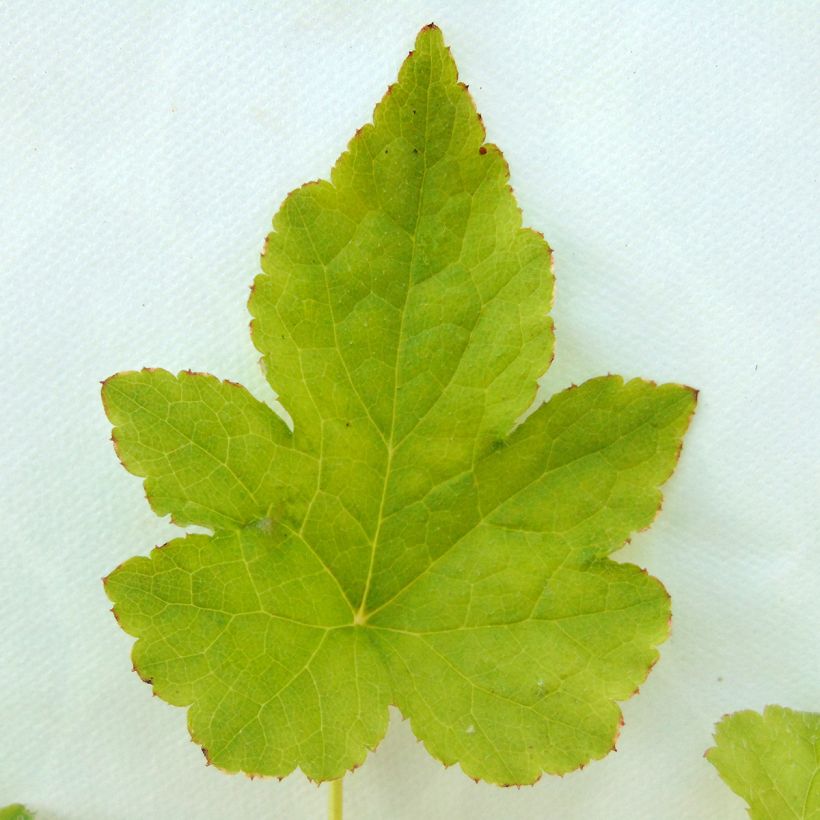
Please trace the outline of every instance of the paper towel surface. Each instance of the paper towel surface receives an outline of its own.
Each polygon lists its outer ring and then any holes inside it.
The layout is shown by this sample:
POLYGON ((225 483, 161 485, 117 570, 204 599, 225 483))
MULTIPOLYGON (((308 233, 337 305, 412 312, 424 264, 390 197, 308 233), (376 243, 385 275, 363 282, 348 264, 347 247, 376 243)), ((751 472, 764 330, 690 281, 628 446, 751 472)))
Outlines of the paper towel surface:
POLYGON ((128 557, 147 552, 179 531, 150 512, 139 483, 116 463, 99 398, 99 381, 116 371, 149 366, 207 371, 245 384, 261 399, 271 398, 249 339, 245 301, 271 217, 291 188, 326 174, 356 128, 366 122, 424 23, 440 24, 494 142, 504 151, 525 222, 543 232, 555 250, 557 354, 541 396, 603 372, 685 382, 701 389, 699 408, 658 522, 617 556, 647 567, 673 595, 673 634, 640 694, 623 705, 626 722, 616 753, 580 772, 518 790, 479 785, 430 759, 397 715, 382 746, 345 782, 346 816, 352 820, 415 819, 742 820, 745 808, 702 757, 722 713, 774 703, 820 711, 820 609, 817 524, 820 393, 818 178, 820 12, 814 2, 561 2, 231 3, 51 3, 30 1, 0 6, 3 71, 0 82, 2 336, 0 614, 0 805, 24 800, 45 820, 308 819, 325 816, 325 794, 296 773, 281 783, 226 776, 209 767, 187 736, 184 711, 159 702, 130 670, 130 639, 115 625, 99 579, 128 557))

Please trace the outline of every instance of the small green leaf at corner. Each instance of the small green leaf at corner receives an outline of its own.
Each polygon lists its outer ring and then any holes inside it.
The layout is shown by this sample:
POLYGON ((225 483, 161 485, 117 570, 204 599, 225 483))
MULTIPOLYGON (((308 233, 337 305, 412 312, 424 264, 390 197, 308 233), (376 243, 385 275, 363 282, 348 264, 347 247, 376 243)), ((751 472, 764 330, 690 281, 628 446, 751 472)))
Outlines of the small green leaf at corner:
POLYGON ((715 737, 716 745, 707 751, 706 757, 729 787, 748 803, 751 820, 820 820, 820 714, 796 711, 778 706, 767 706, 762 714, 752 711, 741 711, 724 717, 716 726, 715 737))
POLYGON ((553 355, 551 251, 541 235, 523 226, 501 152, 490 143, 439 29, 428 25, 368 124, 358 131, 329 177, 291 192, 276 215, 250 301, 253 342, 263 355, 268 381, 293 420, 293 428, 242 387, 205 374, 148 370, 116 374, 104 383, 103 398, 118 455, 126 469, 143 478, 149 504, 181 526, 199 525, 213 533, 189 535, 121 564, 105 582, 121 628, 137 638, 132 655, 136 671, 166 702, 189 708, 188 727, 210 763, 229 772, 283 776, 299 766, 311 780, 334 780, 361 763, 386 733, 389 705, 397 705, 429 752, 445 764, 458 763, 468 775, 501 784, 531 784, 545 772, 563 774, 611 752, 622 721, 619 707, 643 682, 669 632, 670 602, 662 584, 637 567, 609 559, 635 532, 652 525, 695 407, 695 390, 608 375, 558 393, 519 424, 553 355))
POLYGON ((21 804, 13 804, 0 808, 0 820, 35 820, 35 815, 27 809, 21 804))

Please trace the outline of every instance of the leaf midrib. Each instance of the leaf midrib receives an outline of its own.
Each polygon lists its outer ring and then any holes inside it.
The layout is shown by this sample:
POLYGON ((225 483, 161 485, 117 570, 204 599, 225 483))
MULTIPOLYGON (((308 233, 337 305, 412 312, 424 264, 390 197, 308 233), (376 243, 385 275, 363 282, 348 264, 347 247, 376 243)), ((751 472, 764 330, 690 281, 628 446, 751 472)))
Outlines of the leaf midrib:
MULTIPOLYGON (((375 530, 372 538, 368 570, 359 607, 354 615, 354 623, 365 623, 367 618, 366 605, 372 582, 376 553, 384 519, 384 512, 392 470, 393 457, 395 450, 396 410, 398 391, 399 369, 407 304, 413 283, 413 274, 418 246, 417 237, 424 199, 425 184, 429 167, 426 149, 422 154, 423 169, 419 188, 417 208, 412 236, 412 246, 408 269, 407 283, 401 310, 394 366, 394 382, 390 423, 387 444, 387 459, 375 530)), ((430 94, 433 83, 432 61, 426 91, 423 134, 423 143, 426 147, 429 124, 430 94)))

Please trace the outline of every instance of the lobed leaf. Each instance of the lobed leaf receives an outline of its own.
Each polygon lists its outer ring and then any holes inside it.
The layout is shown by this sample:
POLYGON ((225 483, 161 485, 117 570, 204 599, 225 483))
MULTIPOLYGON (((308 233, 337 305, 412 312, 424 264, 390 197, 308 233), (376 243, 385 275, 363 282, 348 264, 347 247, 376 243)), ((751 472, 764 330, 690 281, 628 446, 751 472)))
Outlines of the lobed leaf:
POLYGON ((519 424, 552 357, 551 252, 541 236, 522 226, 501 153, 484 142, 484 130, 437 27, 423 28, 394 85, 336 164, 329 181, 309 184, 290 194, 276 216, 250 302, 253 341, 264 356, 268 379, 293 420, 293 429, 244 389, 208 375, 147 370, 118 374, 105 382, 102 395, 125 468, 145 479, 146 494, 156 513, 212 529, 212 535, 188 535, 118 567, 105 582, 122 628, 137 638, 133 654, 136 671, 168 702, 189 708, 189 729, 211 762, 229 771, 284 776, 298 766, 314 780, 334 779, 361 762, 385 734, 389 704, 397 705, 432 755, 447 764, 458 762, 469 775, 504 784, 534 782, 544 772, 565 773, 611 750, 622 719, 616 701, 630 697, 645 677, 668 631, 669 599, 661 584, 633 565, 614 563, 607 556, 654 519, 661 502, 660 487, 673 471, 697 397, 691 388, 606 376, 559 393, 519 424))

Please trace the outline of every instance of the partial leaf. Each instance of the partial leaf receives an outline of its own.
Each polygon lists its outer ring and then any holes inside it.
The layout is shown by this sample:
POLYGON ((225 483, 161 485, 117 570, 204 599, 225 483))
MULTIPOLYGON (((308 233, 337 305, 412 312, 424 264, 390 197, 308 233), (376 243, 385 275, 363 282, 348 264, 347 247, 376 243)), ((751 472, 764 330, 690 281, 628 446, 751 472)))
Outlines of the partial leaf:
POLYGON ((778 706, 767 706, 762 715, 753 711, 744 711, 725 716, 717 725, 715 735, 716 746, 707 751, 706 756, 730 788, 747 802, 752 820, 818 820, 820 816, 820 714, 796 711, 778 706))
POLYGON ((26 807, 21 804, 14 804, 0 808, 0 820, 34 820, 35 815, 26 809, 26 807))
POLYGON ((290 194, 276 216, 250 302, 253 340, 264 356, 268 378, 293 420, 293 431, 243 388, 200 374, 148 370, 114 375, 102 390, 123 465, 143 478, 154 511, 213 529, 213 535, 190 535, 122 565, 106 581, 121 626, 136 637, 134 666, 164 700, 189 708, 190 732, 215 764, 227 770, 282 776, 298 766, 313 780, 335 779, 360 762, 385 734, 389 703, 399 707, 435 757, 495 783, 530 783, 547 772, 567 772, 612 749, 621 719, 616 701, 630 697, 646 675, 668 630, 669 602, 663 587, 643 571, 607 558, 635 532, 650 525, 661 503, 660 486, 673 471, 696 400, 691 388, 608 376, 558 394, 517 427, 552 356, 551 254, 541 235, 523 227, 499 149, 484 143, 483 128, 437 27, 426 27, 369 124, 359 131, 325 182, 311 183, 290 194))

